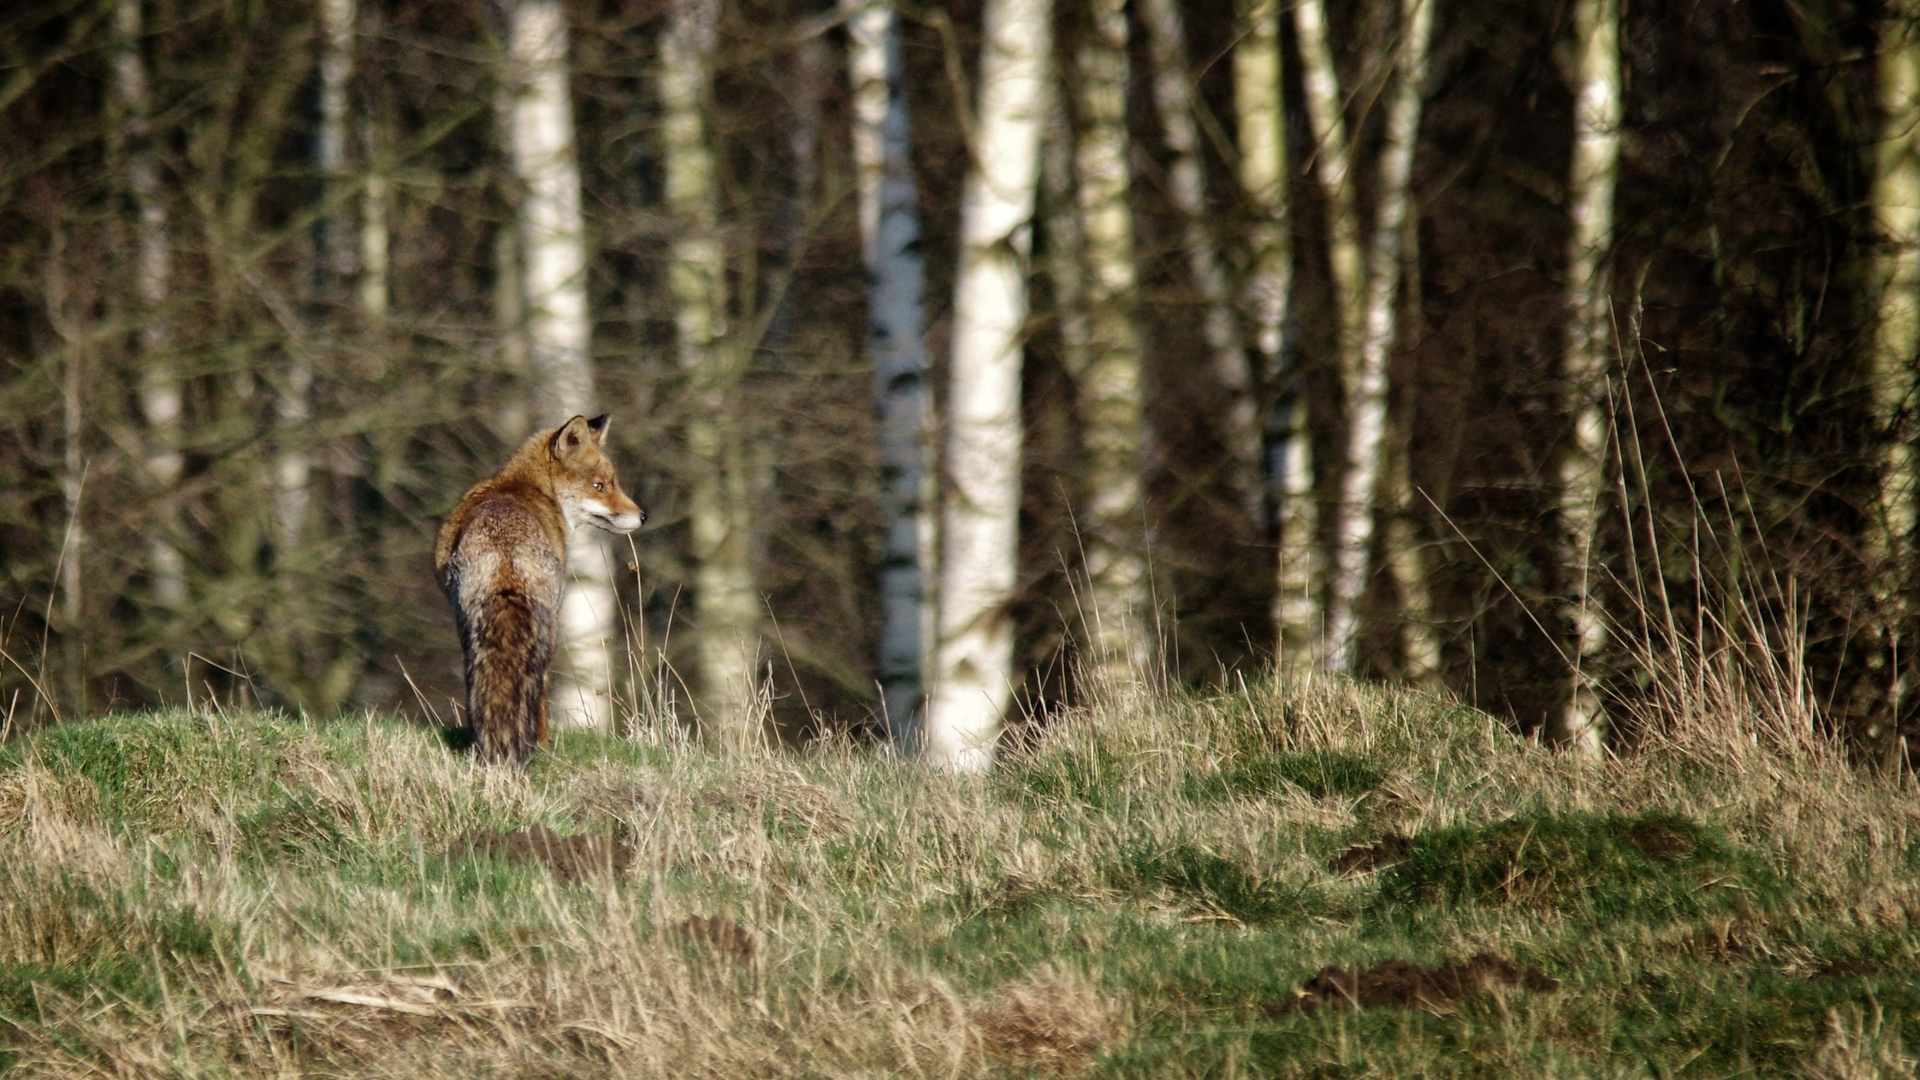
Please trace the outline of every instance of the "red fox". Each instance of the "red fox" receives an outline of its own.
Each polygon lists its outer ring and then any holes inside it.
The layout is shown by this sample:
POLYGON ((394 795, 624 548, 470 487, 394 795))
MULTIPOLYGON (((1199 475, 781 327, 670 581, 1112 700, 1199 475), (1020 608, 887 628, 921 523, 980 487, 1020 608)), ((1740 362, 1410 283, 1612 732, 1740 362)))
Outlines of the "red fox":
POLYGON ((555 651, 569 535, 586 523, 613 533, 629 533, 645 522, 645 512, 620 489, 613 466, 602 449, 610 417, 603 414, 591 420, 576 415, 560 428, 531 435, 497 474, 471 487, 440 528, 435 547, 435 569, 454 610, 465 658, 467 721, 476 754, 482 762, 525 765, 535 745, 547 736, 547 674, 555 651))

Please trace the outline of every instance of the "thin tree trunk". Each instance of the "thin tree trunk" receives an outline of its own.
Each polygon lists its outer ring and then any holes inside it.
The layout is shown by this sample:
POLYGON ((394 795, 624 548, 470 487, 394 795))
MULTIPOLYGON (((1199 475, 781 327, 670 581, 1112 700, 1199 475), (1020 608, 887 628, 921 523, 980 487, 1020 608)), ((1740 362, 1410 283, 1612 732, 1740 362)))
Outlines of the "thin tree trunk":
POLYGON ((1420 118, 1434 0, 1402 0, 1398 80, 1388 108, 1376 183, 1377 203, 1366 278, 1364 316, 1357 368, 1347 388, 1347 447, 1333 529, 1333 571, 1327 583, 1328 666, 1335 671, 1352 672, 1356 666, 1359 625, 1355 607, 1366 583, 1376 515, 1391 492, 1382 489, 1382 470, 1387 458, 1387 362, 1397 339, 1397 310, 1405 223, 1410 200, 1408 186, 1420 118))
POLYGON ((1077 52, 1077 135, 1071 122, 1063 125, 1061 155, 1064 160, 1071 139, 1071 167, 1067 167, 1060 208, 1071 249, 1059 253, 1074 263, 1055 274, 1056 279, 1079 277, 1067 338, 1069 363, 1078 386, 1088 497, 1082 524, 1090 609, 1085 615, 1098 690, 1111 694, 1135 686, 1148 676, 1152 654, 1140 467, 1144 418, 1140 343, 1133 303, 1136 285, 1129 132, 1126 123, 1128 23, 1124 0, 1093 0, 1088 30, 1077 52))
POLYGON ((57 556, 59 600, 62 695, 69 706, 69 715, 83 715, 85 708, 84 662, 88 627, 84 619, 83 569, 86 541, 81 515, 85 478, 83 391, 87 380, 85 315, 75 318, 77 308, 85 308, 72 295, 64 228, 55 225, 45 271, 47 315, 61 341, 62 461, 60 477, 66 519, 57 556))
MULTIPOLYGON (((1884 644, 1889 654, 1891 716, 1897 717, 1903 712, 1907 663, 1899 652, 1912 615, 1913 546, 1916 521, 1913 410, 1916 404, 1917 352, 1920 348, 1920 145, 1920 5, 1910 0, 1895 0, 1884 17, 1878 75, 1882 125, 1872 203, 1880 240, 1876 278, 1881 287, 1871 382, 1876 415, 1883 440, 1876 514, 1869 523, 1869 562, 1884 644)), ((1888 747, 1897 752, 1896 739, 1888 747)))
MULTIPOLYGON (((1403 387, 1401 407, 1391 449, 1392 487, 1388 508, 1389 531, 1386 543, 1389 564, 1402 610, 1402 652, 1401 677, 1411 686, 1436 689, 1440 673, 1441 647, 1434 616, 1425 547, 1417 522, 1423 515, 1414 491, 1412 428, 1416 403, 1410 387, 1403 387)), ((1420 268, 1418 207, 1412 207, 1406 217, 1401 257, 1404 303, 1401 326, 1403 336, 1422 335, 1426 327, 1422 315, 1422 282, 1420 268)))
POLYGON ((759 600, 752 566, 751 469, 739 403, 745 356, 725 335, 725 252, 718 233, 716 156, 708 123, 711 95, 710 66, 720 0, 676 0, 660 53, 661 128, 666 172, 665 198, 676 225, 669 281, 675 304, 680 364, 687 374, 690 398, 685 431, 691 461, 687 484, 695 569, 698 663, 702 693, 699 710, 708 739, 736 746, 762 737, 765 717, 756 689, 760 639, 759 600))
POLYGON ((1051 5, 1045 0, 987 0, 976 126, 962 202, 960 263, 955 295, 946 465, 950 482, 943 504, 936 674, 927 709, 923 754, 936 767, 978 771, 989 766, 1014 682, 1012 625, 1006 610, 1016 579, 1021 440, 1020 373, 1027 306, 1026 267, 1046 101, 1047 60, 1051 50, 1051 5))
MULTIPOLYGON (((526 333, 534 377, 537 424, 555 426, 572 416, 594 412, 580 184, 567 72, 568 34, 563 8, 556 0, 518 0, 511 13, 509 52, 514 71, 511 129, 513 169, 523 186, 519 217, 526 333)), ((561 612, 562 650, 567 660, 551 696, 557 715, 574 724, 605 729, 612 723, 612 641, 619 635, 609 553, 597 530, 577 530, 569 552, 570 581, 561 612)))
MULTIPOLYGON (((1359 349, 1364 330, 1364 262, 1352 180, 1346 119, 1329 41, 1325 0, 1301 0, 1294 9, 1305 103, 1315 146, 1310 165, 1327 206, 1332 295, 1335 307, 1335 361, 1342 387, 1353 385, 1359 365, 1359 349)), ((1309 459, 1305 451, 1283 466, 1283 501, 1305 508, 1296 534, 1299 546, 1281 549, 1290 564, 1284 566, 1279 599, 1282 624, 1294 632, 1295 654, 1286 664, 1291 669, 1328 666, 1331 649, 1327 579, 1334 573, 1336 556, 1332 547, 1316 547, 1320 523, 1309 459)), ((1290 442, 1310 447, 1305 400, 1297 393, 1286 422, 1290 442)))
POLYGON ((1574 15, 1579 78, 1575 108, 1575 139, 1569 187, 1568 319, 1565 373, 1571 396, 1566 409, 1573 422, 1573 443, 1560 466, 1561 565, 1568 576, 1567 614, 1573 630, 1574 668, 1568 705, 1548 725, 1553 741, 1592 752, 1600 748, 1605 724, 1595 673, 1608 637, 1598 595, 1590 586, 1590 570, 1604 476, 1608 426, 1606 383, 1611 362, 1608 323, 1610 287, 1605 259, 1612 232, 1613 200, 1618 168, 1621 105, 1621 69, 1618 42, 1619 0, 1575 0, 1574 15))
POLYGON ((384 323, 390 307, 390 240, 389 207, 391 187, 384 160, 383 127, 386 113, 384 93, 370 83, 363 91, 359 118, 362 154, 366 175, 358 240, 359 270, 357 297, 363 321, 371 329, 377 329, 384 323))
POLYGON ((1189 72, 1183 20, 1176 0, 1140 0, 1139 7, 1155 69, 1151 87, 1170 158, 1166 173, 1168 194, 1182 217, 1183 244, 1189 274, 1203 304, 1201 328, 1214 376, 1228 396, 1223 434, 1234 473, 1234 486, 1242 497, 1250 521, 1259 524, 1263 517, 1262 443, 1254 378, 1249 366, 1230 279, 1209 222, 1197 116, 1198 102, 1189 72))
POLYGON ((136 293, 139 299, 139 397, 145 428, 143 467, 153 496, 147 558, 154 600, 166 608, 178 609, 186 599, 184 559, 177 545, 178 517, 175 493, 184 463, 179 448, 183 397, 167 356, 171 337, 164 309, 171 289, 172 255, 167 209, 161 195, 159 170, 152 145, 146 67, 141 53, 142 17, 140 0, 116 0, 118 41, 115 59, 115 91, 125 112, 124 139, 128 189, 136 212, 134 267, 136 293))
POLYGON ((1317 585, 1314 546, 1319 522, 1312 484, 1311 441, 1300 374, 1285 352, 1293 273, 1278 0, 1240 0, 1242 35, 1233 50, 1240 183, 1255 213, 1249 240, 1251 263, 1241 301, 1252 319, 1264 380, 1279 391, 1265 453, 1272 470, 1266 482, 1273 491, 1277 556, 1274 616, 1279 667, 1295 678, 1310 668, 1315 654, 1317 585))
POLYGON ((888 6, 875 2, 856 11, 849 20, 849 65, 854 107, 853 145, 859 176, 861 225, 869 280, 869 345, 878 428, 883 540, 879 578, 881 618, 878 665, 884 712, 895 745, 911 750, 916 744, 924 697, 925 643, 932 638, 933 607, 927 586, 934 565, 933 520, 929 513, 931 472, 925 467, 930 436, 924 336, 924 262, 919 245, 918 193, 910 162, 910 123, 907 111, 897 14, 888 6))

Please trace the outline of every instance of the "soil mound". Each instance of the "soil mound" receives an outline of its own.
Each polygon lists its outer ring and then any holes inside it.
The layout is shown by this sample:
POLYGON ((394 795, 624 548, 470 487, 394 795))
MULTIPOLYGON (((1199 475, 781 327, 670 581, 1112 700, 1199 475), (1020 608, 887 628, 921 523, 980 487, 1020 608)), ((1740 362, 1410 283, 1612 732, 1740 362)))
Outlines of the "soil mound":
POLYGON ((1389 832, 1376 843, 1369 845, 1355 845, 1328 863, 1327 869, 1331 872, 1345 875, 1376 870, 1386 865, 1400 861, 1407 856, 1411 843, 1409 837, 1389 832))
POLYGON ((683 939, 709 948, 721 956, 744 962, 750 962, 756 953, 756 942, 752 934, 736 922, 724 916, 707 917, 694 915, 674 927, 675 934, 683 939))
POLYGON ((557 881, 570 884, 595 875, 615 876, 632 862, 631 846, 603 836, 587 835, 560 836, 545 826, 535 826, 528 829, 505 833, 467 833, 453 841, 449 854, 455 858, 480 856, 496 858, 517 864, 544 866, 557 881))
POLYGON ((1325 1006, 1364 1008, 1392 1006, 1440 1009, 1481 995, 1499 986, 1518 987, 1534 991, 1556 991, 1560 982, 1537 968, 1523 968, 1502 957, 1484 952, 1465 961, 1428 967, 1393 958, 1362 971, 1350 971, 1334 964, 1325 967, 1303 985, 1299 997, 1268 1009, 1273 1013, 1301 1010, 1309 1011, 1325 1006))

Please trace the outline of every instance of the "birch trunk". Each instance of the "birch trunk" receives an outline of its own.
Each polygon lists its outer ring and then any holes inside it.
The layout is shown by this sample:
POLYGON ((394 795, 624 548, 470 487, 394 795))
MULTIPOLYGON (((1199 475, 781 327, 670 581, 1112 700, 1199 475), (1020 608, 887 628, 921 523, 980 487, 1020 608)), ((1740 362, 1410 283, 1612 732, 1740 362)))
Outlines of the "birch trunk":
POLYGON ((1920 148, 1915 145, 1920 127, 1920 5, 1912 0, 1891 3, 1883 24, 1878 76, 1882 125, 1872 203, 1881 242, 1876 277, 1881 286, 1871 381, 1876 417, 1885 444, 1881 459, 1876 513, 1869 524, 1869 560, 1883 634, 1892 659, 1889 695, 1895 718, 1903 712, 1906 668, 1899 645, 1912 611, 1913 544, 1916 521, 1913 411, 1916 394, 1916 351, 1920 349, 1920 148))
POLYGON ((1300 677, 1313 662, 1316 623, 1313 599, 1317 592, 1313 547, 1319 526, 1312 482, 1311 442, 1300 375, 1285 352, 1292 279, 1292 255, 1287 183, 1287 156, 1277 0, 1240 0, 1242 36, 1233 50, 1240 184, 1255 213, 1250 235, 1251 263, 1241 302, 1253 321, 1256 348, 1266 381, 1279 390, 1265 453, 1271 471, 1265 482, 1274 492, 1277 560, 1274 616, 1279 669, 1288 676, 1300 677))
MULTIPOLYGON (((1440 673, 1441 648, 1434 616, 1425 544, 1416 523, 1425 515, 1416 496, 1412 476, 1413 455, 1412 430, 1416 401, 1403 387, 1401 414, 1393 435, 1391 495, 1388 506, 1388 559, 1402 611, 1402 650, 1401 677, 1411 686, 1437 690, 1440 673)), ((1402 336, 1424 334, 1419 244, 1419 215, 1416 207, 1407 214, 1401 258, 1404 305, 1401 326, 1402 336)))
MULTIPOLYGON (((585 273, 586 263, 580 189, 567 70, 568 34, 563 10, 557 0, 517 0, 510 14, 509 57, 513 72, 510 129, 513 169, 520 183, 519 234, 526 337, 535 384, 535 424, 557 425, 573 415, 591 415, 593 393, 585 273)), ((618 628, 610 555, 598 530, 577 530, 569 551, 570 580, 561 611, 561 647, 566 660, 552 692, 552 706, 560 722, 603 729, 612 728, 612 647, 618 628)))
POLYGON ((988 0, 984 13, 984 38, 972 159, 963 190, 960 263, 955 295, 946 465, 951 482, 944 501, 935 678, 927 710, 922 753, 934 766, 975 772, 989 766, 1014 681, 1012 625, 1005 611, 1015 585, 1021 454, 1020 373, 1027 304, 1026 267, 1046 101, 1047 60, 1051 49, 1051 5, 1045 0, 988 0))
POLYGON ((115 9, 118 37, 114 68, 114 85, 126 118, 123 135, 128 187, 136 213, 134 271, 139 307, 139 397, 145 429, 143 469, 154 498, 147 556, 154 600, 163 607, 177 609, 186 601, 184 560, 177 545, 178 510, 174 499, 184 463, 179 450, 183 398, 168 357, 170 336, 164 308, 171 288, 172 252, 166 205, 161 196, 159 170, 151 143, 150 104, 145 63, 139 46, 143 35, 141 0, 117 0, 115 9))
POLYGON ((1366 584, 1376 514, 1391 492, 1382 489, 1382 470, 1387 458, 1387 363, 1397 338, 1397 302, 1401 278, 1402 248, 1409 201, 1408 185, 1420 118, 1434 0, 1402 0, 1399 75, 1388 108, 1376 182, 1377 204, 1369 255, 1358 363, 1347 389, 1347 446, 1333 528, 1333 570, 1327 583, 1328 666, 1335 671, 1355 671, 1359 626, 1355 608, 1366 584))
MULTIPOLYGON (((306 347, 296 347, 289 352, 276 403, 280 447, 275 467, 274 511, 277 549, 283 559, 301 544, 309 509, 312 460, 308 442, 314 372, 306 347)), ((335 204, 337 191, 345 181, 347 135, 349 119, 348 89, 352 71, 356 0, 322 0, 320 6, 319 121, 313 146, 313 166, 321 181, 320 201, 325 206, 335 204)), ((334 298, 340 283, 350 279, 354 269, 350 233, 328 208, 314 224, 315 258, 312 276, 314 296, 324 304, 334 298)))
MULTIPOLYGON (((1359 347, 1364 331, 1364 263, 1350 167, 1347 125, 1330 44, 1324 0, 1301 0, 1294 9, 1305 103, 1315 146, 1311 167, 1327 206, 1329 257, 1335 313, 1335 359, 1342 387, 1351 386, 1359 366, 1359 347)), ((1287 665, 1294 668, 1330 666, 1331 636, 1326 582, 1335 569, 1336 555, 1332 547, 1312 550, 1317 534, 1305 535, 1292 552, 1293 565, 1284 569, 1279 600, 1283 626, 1291 626, 1304 646, 1287 665)), ((1308 504, 1314 486, 1305 453, 1283 474, 1284 500, 1308 504)), ((1305 401, 1295 398, 1288 428, 1293 442, 1308 446, 1305 401)), ((1310 505, 1311 522, 1301 521, 1300 535, 1320 528, 1317 505, 1310 505)))
POLYGON ((1149 675, 1152 656, 1140 466, 1144 420, 1140 343, 1133 303, 1136 290, 1135 233, 1131 204, 1131 143, 1126 121, 1126 89, 1129 81, 1128 24, 1125 0, 1093 0, 1089 30, 1077 51, 1078 131, 1073 135, 1069 214, 1080 268, 1081 341, 1069 354, 1079 393, 1089 497, 1084 516, 1086 572, 1089 583, 1091 646, 1097 688, 1108 694, 1139 686, 1149 675))
POLYGON ((1168 194, 1182 218, 1183 244, 1188 271, 1203 304, 1202 331, 1214 376, 1228 396, 1223 435, 1234 472, 1234 485, 1242 496, 1250 520, 1259 524, 1263 518, 1262 441, 1256 401, 1256 388, 1248 363, 1230 280, 1209 224, 1194 87, 1189 74, 1184 27, 1177 0, 1140 0, 1138 11, 1145 26, 1154 67, 1153 96, 1171 160, 1166 171, 1168 194))
POLYGON ((857 10, 849 19, 849 65, 854 107, 853 146, 859 178, 861 227, 869 279, 869 345, 878 428, 883 540, 879 578, 881 614, 878 666, 885 718, 894 744, 909 751, 916 745, 924 695, 925 642, 931 639, 933 610, 926 584, 933 568, 933 522, 928 512, 931 474, 925 466, 930 435, 924 336, 924 261, 919 248, 918 194, 910 159, 910 137, 897 14, 887 5, 875 3, 857 10))
POLYGON ((1600 750, 1605 722, 1594 671, 1607 640, 1605 621, 1589 577, 1603 481, 1609 418, 1606 409, 1606 385, 1610 362, 1608 323, 1609 277, 1604 263, 1612 231, 1613 200, 1618 168, 1621 103, 1621 68, 1618 42, 1619 0, 1575 0, 1574 13, 1579 79, 1575 108, 1575 136, 1569 187, 1570 229, 1567 275, 1569 294, 1565 374, 1571 397, 1566 408, 1573 423, 1574 442, 1560 465, 1562 565, 1569 578, 1567 616, 1572 628, 1574 669, 1568 704, 1548 725, 1553 741, 1589 752, 1600 750))
POLYGON ((702 694, 699 711, 708 738, 730 746, 761 738, 766 713, 756 691, 760 638, 759 600, 752 568, 752 487, 738 395, 745 356, 726 336, 725 253, 718 234, 717 167, 708 121, 711 93, 710 66, 720 0, 676 0, 660 53, 661 134, 666 168, 665 199, 676 224, 669 281, 675 304, 680 364, 687 375, 690 398, 686 435, 691 460, 687 482, 698 608, 697 651, 702 694))

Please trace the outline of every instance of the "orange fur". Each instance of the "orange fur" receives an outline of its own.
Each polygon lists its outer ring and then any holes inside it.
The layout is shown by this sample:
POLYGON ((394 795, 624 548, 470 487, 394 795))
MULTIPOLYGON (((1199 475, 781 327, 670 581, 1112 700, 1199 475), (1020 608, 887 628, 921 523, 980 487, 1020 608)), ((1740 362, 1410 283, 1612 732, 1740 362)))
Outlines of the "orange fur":
POLYGON ((485 762, 524 766, 534 746, 547 737, 547 675, 557 644, 560 602, 565 582, 567 543, 573 529, 588 524, 616 533, 630 532, 646 520, 644 512, 620 489, 613 466, 602 450, 609 417, 603 415, 590 421, 576 415, 561 427, 532 435, 495 475, 471 487, 440 528, 435 547, 435 569, 453 607, 465 657, 468 722, 476 754, 485 762))

